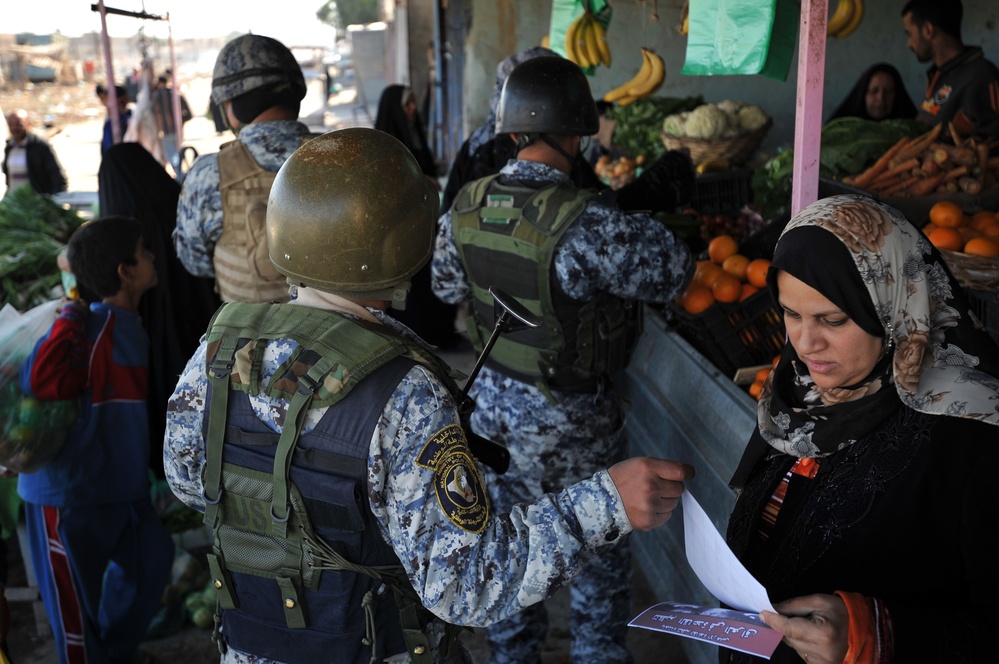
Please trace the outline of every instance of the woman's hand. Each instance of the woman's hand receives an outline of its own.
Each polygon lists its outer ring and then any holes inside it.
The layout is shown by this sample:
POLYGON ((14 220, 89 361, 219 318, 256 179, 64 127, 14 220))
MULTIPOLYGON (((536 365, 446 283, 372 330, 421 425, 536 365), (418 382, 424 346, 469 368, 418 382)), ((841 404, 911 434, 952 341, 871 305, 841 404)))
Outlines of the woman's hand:
POLYGON ((771 627, 784 635, 784 641, 791 647, 809 664, 842 664, 848 652, 849 640, 849 615, 844 601, 835 595, 815 594, 790 599, 774 606, 781 613, 761 612, 761 618, 771 627))

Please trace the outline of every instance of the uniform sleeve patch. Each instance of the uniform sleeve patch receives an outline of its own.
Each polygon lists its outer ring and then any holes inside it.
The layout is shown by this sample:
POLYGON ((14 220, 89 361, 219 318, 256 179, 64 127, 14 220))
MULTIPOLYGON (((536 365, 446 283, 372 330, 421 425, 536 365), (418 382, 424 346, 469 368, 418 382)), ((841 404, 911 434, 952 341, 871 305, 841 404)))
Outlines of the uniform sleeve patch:
POLYGON ((422 450, 416 462, 419 466, 434 470, 434 489, 441 509, 451 522, 466 532, 477 534, 484 530, 489 516, 488 500, 462 428, 455 423, 441 429, 432 435, 422 450))

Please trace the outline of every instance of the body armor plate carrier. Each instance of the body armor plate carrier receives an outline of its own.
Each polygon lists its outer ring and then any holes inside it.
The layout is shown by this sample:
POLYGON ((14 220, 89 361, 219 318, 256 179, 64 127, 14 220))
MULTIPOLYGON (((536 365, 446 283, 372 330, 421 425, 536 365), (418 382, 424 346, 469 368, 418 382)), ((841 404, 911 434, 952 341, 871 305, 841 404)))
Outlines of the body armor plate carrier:
MULTIPOLYGON (((333 652, 337 661, 363 663, 370 648, 371 663, 403 650, 418 664, 432 663, 430 645, 422 629, 432 617, 422 606, 391 547, 380 537, 367 501, 368 446, 379 415, 401 379, 416 363, 427 366, 456 394, 457 389, 448 369, 430 354, 386 328, 317 309, 295 305, 229 303, 216 312, 207 332, 208 415, 206 422, 207 459, 204 474, 205 522, 213 529, 214 543, 208 562, 218 597, 225 642, 216 634, 220 645, 293 664, 328 660, 333 652), (298 347, 265 387, 260 385, 261 341, 294 340, 298 347), (253 413, 248 395, 261 393, 289 401, 281 434, 272 433, 253 413), (308 409, 330 407, 309 434, 300 434, 308 409), (378 602, 391 591, 398 611, 386 610, 378 602)), ((449 640, 441 646, 446 651, 456 631, 449 628, 449 640)))
POLYGON ((535 189, 497 175, 472 182, 459 191, 452 212, 453 231, 461 259, 472 285, 474 307, 468 328, 475 350, 481 350, 494 322, 489 286, 500 286, 544 321, 539 328, 512 333, 499 338, 486 364, 501 372, 537 387, 550 396, 550 390, 589 393, 597 391, 605 379, 612 378, 626 366, 641 330, 641 305, 602 293, 589 303, 572 300, 561 290, 554 273, 553 256, 560 239, 596 193, 563 183, 535 189))

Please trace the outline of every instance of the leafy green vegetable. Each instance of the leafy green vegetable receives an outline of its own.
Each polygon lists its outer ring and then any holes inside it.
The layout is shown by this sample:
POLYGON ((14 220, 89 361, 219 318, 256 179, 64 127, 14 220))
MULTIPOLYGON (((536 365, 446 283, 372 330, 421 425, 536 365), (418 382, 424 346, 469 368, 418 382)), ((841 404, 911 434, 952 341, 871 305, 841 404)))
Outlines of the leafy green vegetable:
MULTIPOLYGON (((914 137, 926 129, 914 120, 901 119, 877 121, 854 118, 840 118, 823 125, 820 153, 820 177, 838 179, 858 174, 870 166, 904 135, 914 137)), ((786 150, 773 157, 754 173, 752 184, 754 202, 760 205, 765 219, 771 219, 790 201, 792 185, 793 150, 786 150)))
POLYGON ((24 311, 53 298, 53 291, 61 284, 61 277, 55 258, 64 247, 70 236, 83 222, 76 213, 64 209, 46 197, 25 186, 10 192, 0 202, 0 297, 20 311, 24 311))
POLYGON ((621 107, 615 107, 607 113, 607 117, 617 121, 614 137, 614 144, 633 158, 643 154, 649 162, 662 155, 665 151, 660 134, 663 120, 669 115, 691 110, 705 103, 702 96, 681 98, 648 96, 643 97, 628 105, 621 107))

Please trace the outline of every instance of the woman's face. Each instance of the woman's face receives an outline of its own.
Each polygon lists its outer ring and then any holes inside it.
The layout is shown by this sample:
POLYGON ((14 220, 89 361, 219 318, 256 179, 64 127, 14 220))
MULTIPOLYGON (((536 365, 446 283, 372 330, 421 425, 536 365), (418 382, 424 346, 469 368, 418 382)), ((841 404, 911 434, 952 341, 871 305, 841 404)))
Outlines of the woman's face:
POLYGON ((877 72, 871 78, 868 85, 865 102, 868 115, 875 120, 881 120, 889 115, 894 106, 896 94, 895 85, 892 76, 885 72, 877 72))
POLYGON ((835 305, 815 289, 782 270, 778 275, 779 303, 784 312, 785 327, 790 341, 798 356, 807 366, 816 385, 825 389, 855 385, 869 375, 881 357, 882 339, 866 332, 835 305))
POLYGON ((414 96, 410 93, 403 101, 403 108, 408 124, 412 125, 415 121, 415 117, 417 106, 417 104, 414 96))

